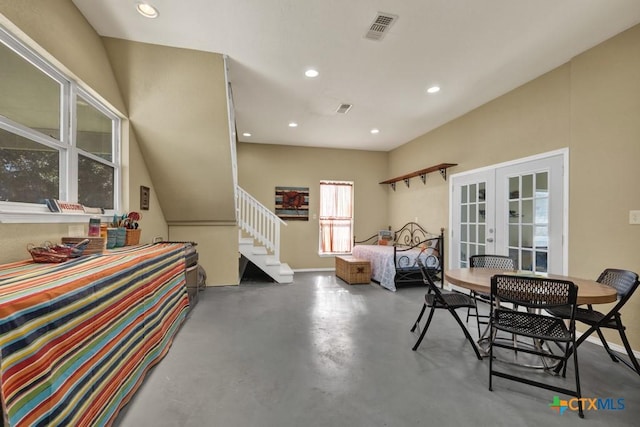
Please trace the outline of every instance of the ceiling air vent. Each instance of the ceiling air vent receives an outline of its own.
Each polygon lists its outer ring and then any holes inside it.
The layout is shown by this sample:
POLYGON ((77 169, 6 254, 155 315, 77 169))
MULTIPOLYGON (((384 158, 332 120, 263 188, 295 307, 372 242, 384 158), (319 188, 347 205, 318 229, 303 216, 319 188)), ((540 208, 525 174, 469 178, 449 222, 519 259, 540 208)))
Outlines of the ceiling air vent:
POLYGON ((375 18, 369 28, 364 38, 377 41, 381 41, 388 31, 391 26, 396 22, 399 16, 387 13, 379 12, 375 18))
POLYGON ((336 111, 337 113, 342 114, 346 114, 352 107, 352 105, 350 104, 340 104, 336 111))

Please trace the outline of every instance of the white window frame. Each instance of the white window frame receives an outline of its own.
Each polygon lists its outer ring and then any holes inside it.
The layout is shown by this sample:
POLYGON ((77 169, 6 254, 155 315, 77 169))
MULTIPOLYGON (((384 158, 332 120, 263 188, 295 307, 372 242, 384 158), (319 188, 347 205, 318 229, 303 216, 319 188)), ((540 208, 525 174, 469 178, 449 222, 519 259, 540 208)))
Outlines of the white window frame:
MULTIPOLYGON (((349 242, 350 246, 349 251, 341 252, 326 252, 322 250, 322 216, 318 215, 318 253, 320 257, 328 256, 345 255, 350 254, 353 248, 354 219, 354 213, 355 209, 354 204, 355 197, 354 199, 355 186, 353 181, 324 180, 321 180, 319 185, 320 189, 324 185, 329 185, 333 184, 342 185, 349 185, 351 189, 351 207, 350 230, 349 242)), ((319 191, 320 196, 321 198, 321 191, 319 191)), ((322 203, 321 199, 319 203, 322 203)))
MULTIPOLYGON (((99 100, 77 82, 66 75, 0 25, 0 41, 28 62, 61 85, 61 118, 60 140, 55 139, 1 115, 0 116, 0 128, 38 143, 60 151, 59 200, 77 202, 78 157, 79 154, 114 168, 114 209, 105 210, 104 219, 111 218, 114 213, 120 211, 122 205, 121 144, 122 117, 99 100), (78 97, 111 119, 113 140, 112 162, 77 148, 76 143, 76 104, 78 97)), ((74 223, 86 221, 92 214, 60 213, 52 213, 44 204, 0 201, 0 223, 74 223)))

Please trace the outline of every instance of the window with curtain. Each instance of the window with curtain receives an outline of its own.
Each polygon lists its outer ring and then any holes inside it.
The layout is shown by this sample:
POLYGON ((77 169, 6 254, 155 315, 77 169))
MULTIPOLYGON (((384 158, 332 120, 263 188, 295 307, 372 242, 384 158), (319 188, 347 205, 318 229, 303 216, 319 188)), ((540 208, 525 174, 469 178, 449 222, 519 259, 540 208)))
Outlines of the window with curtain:
POLYGON ((353 235, 352 231, 353 227, 353 182, 320 181, 320 188, 319 231, 320 234, 319 243, 319 250, 320 254, 339 254, 350 253, 352 248, 353 235))

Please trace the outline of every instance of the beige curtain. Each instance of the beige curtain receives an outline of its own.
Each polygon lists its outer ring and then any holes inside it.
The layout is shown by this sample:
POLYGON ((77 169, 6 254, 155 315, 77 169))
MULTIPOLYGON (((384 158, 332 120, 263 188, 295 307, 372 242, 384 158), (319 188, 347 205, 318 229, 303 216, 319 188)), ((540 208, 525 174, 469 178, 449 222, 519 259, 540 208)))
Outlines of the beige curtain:
POLYGON ((322 253, 350 253, 352 246, 352 219, 353 183, 346 183, 321 182, 320 189, 320 248, 322 253))

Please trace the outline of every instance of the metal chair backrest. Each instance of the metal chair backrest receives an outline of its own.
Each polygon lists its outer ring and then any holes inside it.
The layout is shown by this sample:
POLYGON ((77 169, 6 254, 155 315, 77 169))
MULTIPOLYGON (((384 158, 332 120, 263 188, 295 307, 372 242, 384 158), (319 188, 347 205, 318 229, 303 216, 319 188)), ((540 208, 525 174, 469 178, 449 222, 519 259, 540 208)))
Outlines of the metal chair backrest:
POLYGON ((615 288, 618 294, 618 299, 626 301, 631 296, 638 286, 638 274, 627 270, 615 269, 609 268, 604 270, 597 279, 597 282, 611 286, 615 288))
MULTIPOLYGON (((427 285, 429 292, 433 292, 438 300, 441 301, 443 300, 442 293, 433 280, 429 272, 425 266, 425 264, 420 258, 416 258, 416 263, 418 266, 422 276, 424 284, 427 285)), ((432 255, 428 255, 427 258, 431 257, 436 258, 432 255)))
POLYGON ((474 255, 469 258, 469 266, 476 268, 491 268, 509 270, 515 270, 515 264, 513 259, 507 256, 499 255, 493 255, 485 254, 483 255, 474 255))
POLYGON ((577 287, 573 282, 542 277, 506 275, 494 275, 491 280, 491 292, 492 300, 499 299, 500 302, 507 302, 517 304, 518 306, 536 309, 543 309, 564 306, 571 306, 573 312, 571 318, 574 320, 577 297, 577 287))

